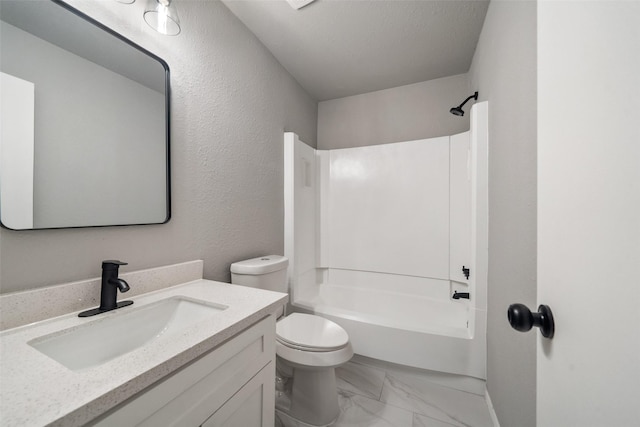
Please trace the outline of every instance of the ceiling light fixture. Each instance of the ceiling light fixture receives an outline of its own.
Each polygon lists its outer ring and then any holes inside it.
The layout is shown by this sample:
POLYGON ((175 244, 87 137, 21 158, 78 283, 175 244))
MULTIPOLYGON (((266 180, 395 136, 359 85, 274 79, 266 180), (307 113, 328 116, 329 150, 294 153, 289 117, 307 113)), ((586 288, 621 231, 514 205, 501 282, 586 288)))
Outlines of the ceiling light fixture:
POLYGON ((162 34, 167 35, 174 36, 179 34, 181 30, 179 17, 174 2, 171 0, 148 0, 143 17, 146 23, 152 28, 162 34))

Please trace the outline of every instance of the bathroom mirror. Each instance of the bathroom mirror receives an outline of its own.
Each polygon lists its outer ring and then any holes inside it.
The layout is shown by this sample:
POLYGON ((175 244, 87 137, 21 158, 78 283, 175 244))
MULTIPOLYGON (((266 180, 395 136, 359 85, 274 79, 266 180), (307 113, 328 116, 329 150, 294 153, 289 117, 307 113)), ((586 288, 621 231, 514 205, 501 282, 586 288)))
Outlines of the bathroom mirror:
POLYGON ((5 228, 17 230, 166 223, 170 217, 169 140, 169 67, 164 61, 87 16, 58 0, 1 0, 0 5, 0 98, 0 221, 5 228))

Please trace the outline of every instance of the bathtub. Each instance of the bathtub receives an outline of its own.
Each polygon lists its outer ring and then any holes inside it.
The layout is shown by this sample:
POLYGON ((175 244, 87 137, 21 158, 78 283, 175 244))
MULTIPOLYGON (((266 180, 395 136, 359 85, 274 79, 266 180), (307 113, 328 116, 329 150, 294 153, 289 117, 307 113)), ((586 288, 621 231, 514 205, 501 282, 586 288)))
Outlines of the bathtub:
POLYGON ((441 280, 378 273, 329 269, 319 269, 302 275, 292 290, 292 304, 294 309, 313 313, 334 321, 347 330, 356 354, 397 364, 435 371, 486 379, 486 338, 486 313, 473 307, 467 299, 453 300, 453 291, 465 292, 469 290, 467 284, 441 280))
POLYGON ((445 137, 334 150, 317 150, 305 144, 293 133, 284 133, 284 255, 289 259, 288 286, 293 310, 311 312, 335 321, 347 331, 355 351, 359 355, 401 365, 486 380, 486 331, 488 244, 488 103, 482 101, 471 108, 471 131, 445 137), (470 293, 470 299, 453 300, 454 291, 470 293), (469 267, 470 276, 463 272, 469 267))

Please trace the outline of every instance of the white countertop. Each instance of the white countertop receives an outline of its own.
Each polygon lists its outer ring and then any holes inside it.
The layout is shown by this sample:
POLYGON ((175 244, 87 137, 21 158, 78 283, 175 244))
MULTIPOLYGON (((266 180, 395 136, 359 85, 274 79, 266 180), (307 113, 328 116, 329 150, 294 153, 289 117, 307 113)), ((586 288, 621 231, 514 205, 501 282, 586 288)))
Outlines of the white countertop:
MULTIPOLYGON (((0 425, 5 426, 80 426, 109 410, 180 367, 215 347, 270 314, 286 303, 288 296, 284 294, 201 279, 135 297, 133 305, 88 318, 77 318, 77 312, 0 332, 0 425), (123 313, 172 296, 182 296, 228 306, 225 310, 186 329, 183 333, 159 337, 139 348, 96 367, 78 371, 72 371, 27 344, 32 339, 123 313)), ((128 299, 119 294, 118 299, 128 299)))

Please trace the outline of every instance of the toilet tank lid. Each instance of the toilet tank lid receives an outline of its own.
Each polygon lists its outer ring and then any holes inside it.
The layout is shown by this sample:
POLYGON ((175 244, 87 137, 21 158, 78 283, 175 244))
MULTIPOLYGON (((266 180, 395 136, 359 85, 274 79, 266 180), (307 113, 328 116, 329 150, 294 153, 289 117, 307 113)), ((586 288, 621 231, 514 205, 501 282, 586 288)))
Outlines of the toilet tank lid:
POLYGON ((288 260, 286 257, 278 255, 270 255, 237 262, 231 264, 231 272, 235 274, 254 275, 266 274, 284 269, 286 269, 288 265, 288 260))

